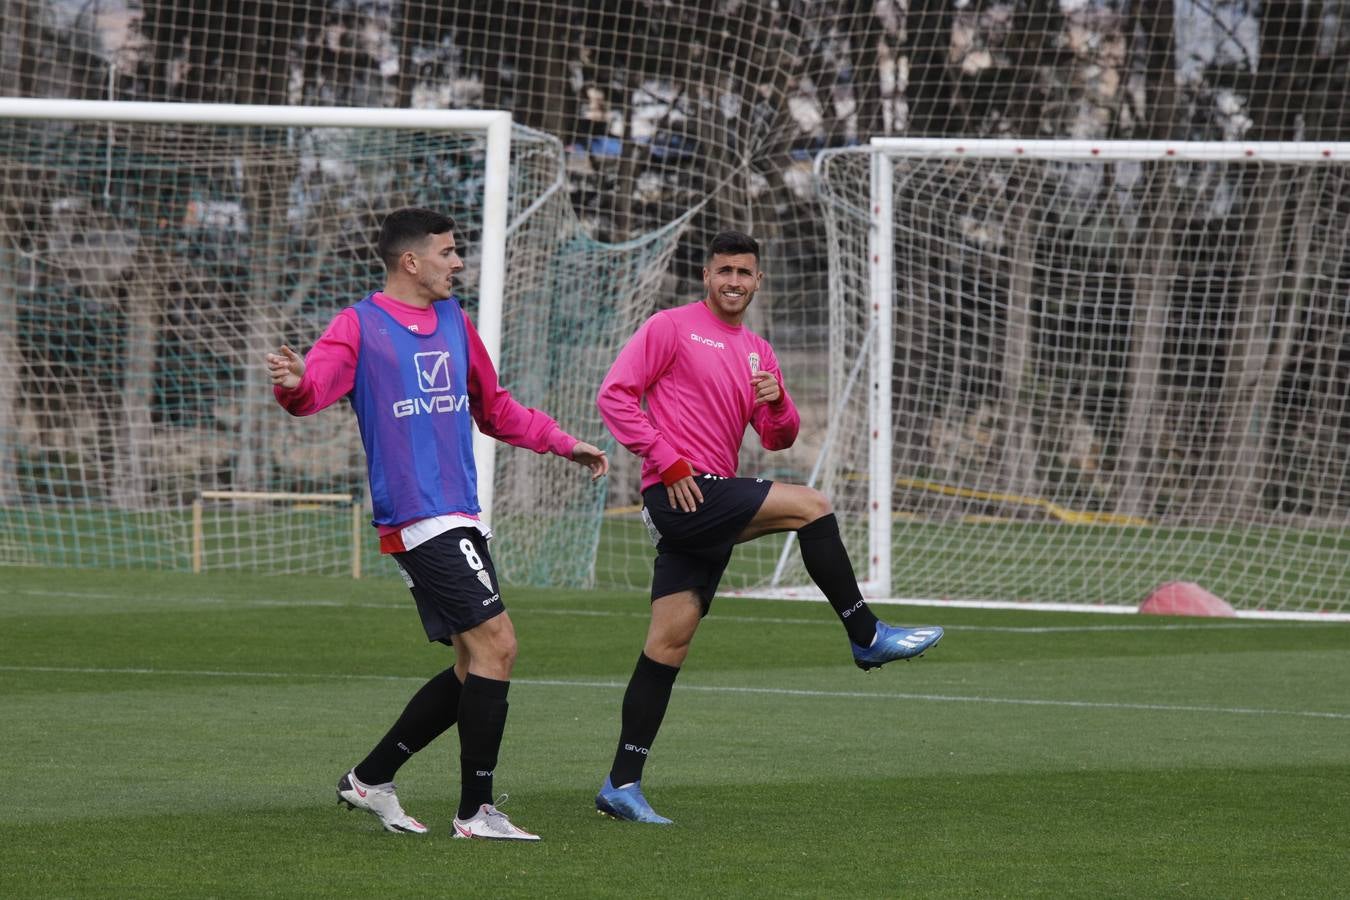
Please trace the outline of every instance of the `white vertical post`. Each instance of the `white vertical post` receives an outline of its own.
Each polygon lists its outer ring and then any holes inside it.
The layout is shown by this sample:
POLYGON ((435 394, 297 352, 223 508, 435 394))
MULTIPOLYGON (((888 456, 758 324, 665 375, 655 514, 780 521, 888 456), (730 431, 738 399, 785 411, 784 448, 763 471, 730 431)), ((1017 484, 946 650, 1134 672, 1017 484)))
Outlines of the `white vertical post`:
POLYGON ((894 246, 892 160, 876 147, 871 154, 869 257, 870 282, 869 327, 875 339, 869 359, 868 423, 869 433, 868 531, 869 539, 867 588, 872 597, 886 597, 891 595, 892 527, 891 495, 893 485, 892 462, 892 401, 894 246))
MULTIPOLYGON (((123 122, 191 122, 200 124, 356 128, 483 129, 487 136, 480 283, 480 306, 477 327, 495 366, 499 360, 505 283, 505 248, 509 183, 511 119, 509 112, 488 110, 430 110, 169 103, 0 98, 0 118, 15 118, 123 122)), ((495 464, 495 441, 475 432, 474 445, 478 471, 478 492, 484 520, 490 522, 495 464)))
MULTIPOLYGON (((511 119, 509 113, 501 112, 488 126, 487 135, 478 318, 476 327, 494 366, 499 366, 500 356, 506 256, 505 252, 509 182, 511 119)), ((493 507, 496 441, 475 430, 473 438, 477 475, 477 492, 483 520, 490 526, 493 507)))

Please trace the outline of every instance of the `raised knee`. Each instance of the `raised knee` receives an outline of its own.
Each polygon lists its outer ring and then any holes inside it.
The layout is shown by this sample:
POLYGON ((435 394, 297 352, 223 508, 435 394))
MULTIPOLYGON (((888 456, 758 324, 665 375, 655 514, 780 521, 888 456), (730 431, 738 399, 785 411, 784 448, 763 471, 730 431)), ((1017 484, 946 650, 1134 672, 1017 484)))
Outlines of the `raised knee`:
POLYGON ((809 523, 832 513, 833 509, 829 498, 822 493, 813 489, 809 489, 805 512, 806 523, 809 523))

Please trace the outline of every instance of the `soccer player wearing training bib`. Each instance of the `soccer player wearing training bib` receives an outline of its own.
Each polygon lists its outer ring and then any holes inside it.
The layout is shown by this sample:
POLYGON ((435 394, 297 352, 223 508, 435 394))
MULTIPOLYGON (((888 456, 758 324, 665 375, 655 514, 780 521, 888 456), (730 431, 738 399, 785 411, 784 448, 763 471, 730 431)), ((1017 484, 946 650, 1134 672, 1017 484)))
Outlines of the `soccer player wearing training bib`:
POLYGON ((748 235, 729 231, 714 236, 703 273, 705 299, 655 314, 630 338, 605 377, 596 401, 604 421, 619 442, 642 459, 643 516, 656 546, 649 631, 622 702, 620 735, 614 761, 595 801, 600 812, 622 820, 669 825, 670 820, 654 812, 641 790, 640 780, 676 679, 702 617, 706 615, 735 545, 771 533, 796 531, 805 569, 843 622, 856 665, 866 671, 894 660, 916 657, 937 643, 944 633, 940 627, 900 628, 879 621, 863 599, 829 502, 823 494, 802 485, 736 477, 740 447, 747 426, 754 428, 766 450, 787 449, 796 439, 800 417, 785 387, 773 347, 741 323, 762 279, 758 243, 748 235))
POLYGON ((488 547, 491 532, 479 516, 471 425, 506 443, 567 458, 589 469, 594 481, 608 472, 606 453, 567 434, 545 413, 522 406, 501 386, 485 347, 452 293, 454 275, 463 269, 449 218, 430 210, 409 208, 393 212, 383 221, 377 249, 386 269, 385 287, 338 314, 304 359, 287 345, 266 356, 277 401, 293 416, 311 415, 345 397, 351 402, 366 452, 371 502, 382 552, 392 555, 411 591, 429 640, 454 645, 456 662, 419 688, 389 731, 360 762, 337 781, 338 803, 373 813, 390 832, 422 834, 428 829, 402 809, 392 779, 401 765, 451 726, 458 724, 462 792, 453 825, 455 837, 532 841, 540 838, 516 826, 492 804, 493 777, 507 717, 509 680, 518 647, 512 623, 504 608, 488 547))

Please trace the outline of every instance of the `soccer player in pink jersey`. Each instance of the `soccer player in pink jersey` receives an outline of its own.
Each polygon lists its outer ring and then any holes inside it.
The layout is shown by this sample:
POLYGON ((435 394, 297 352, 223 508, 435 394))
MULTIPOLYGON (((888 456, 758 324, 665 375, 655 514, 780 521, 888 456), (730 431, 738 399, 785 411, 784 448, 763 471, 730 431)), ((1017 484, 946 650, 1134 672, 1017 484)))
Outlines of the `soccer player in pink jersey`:
POLYGON ((800 418, 786 387, 772 346, 743 325, 744 315, 763 279, 757 242, 748 235, 728 230, 713 237, 703 275, 706 295, 701 301, 656 313, 626 343, 603 382, 596 400, 603 419, 618 441, 642 459, 643 517, 656 547, 649 632, 623 699, 620 735, 613 764, 595 800, 599 812, 624 820, 669 825, 647 802, 639 783, 676 678, 736 544, 774 533, 795 530, 806 570, 837 613, 847 633, 855 663, 866 672, 893 660, 917 657, 940 640, 941 627, 901 628, 880 622, 863 599, 828 498, 807 486, 737 476, 739 449, 747 426, 754 428, 766 450, 787 449, 796 439, 800 418))
POLYGON ((428 828, 402 810, 392 778, 404 762, 456 723, 460 740, 461 791, 453 837, 535 841, 538 836, 517 827, 492 804, 493 777, 507 717, 509 679, 518 648, 513 626, 503 604, 487 543, 492 533, 479 516, 471 427, 474 421, 485 435, 540 453, 551 452, 588 468, 594 481, 608 473, 605 451, 568 435, 546 413, 520 405, 501 385, 484 345, 452 293, 454 276, 463 269, 450 218, 427 209, 407 208, 390 213, 382 225, 377 249, 386 269, 385 287, 339 313, 305 357, 284 345, 265 358, 278 403, 295 416, 310 415, 344 398, 350 401, 365 447, 373 513, 382 552, 391 554, 413 596, 429 640, 454 645, 456 662, 420 687, 391 728, 365 758, 337 781, 338 803, 375 814, 389 832, 422 834, 428 828))

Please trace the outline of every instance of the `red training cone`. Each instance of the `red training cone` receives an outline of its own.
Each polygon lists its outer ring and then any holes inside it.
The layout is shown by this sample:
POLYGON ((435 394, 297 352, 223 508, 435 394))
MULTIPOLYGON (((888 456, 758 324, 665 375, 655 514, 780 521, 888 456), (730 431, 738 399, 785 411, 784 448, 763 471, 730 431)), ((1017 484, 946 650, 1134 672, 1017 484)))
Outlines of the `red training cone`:
POLYGON ((1163 584, 1156 588, 1141 604, 1138 611, 1143 614, 1191 616, 1235 617, 1236 613, 1233 607, 1221 598, 1211 593, 1196 583, 1178 581, 1163 584))

